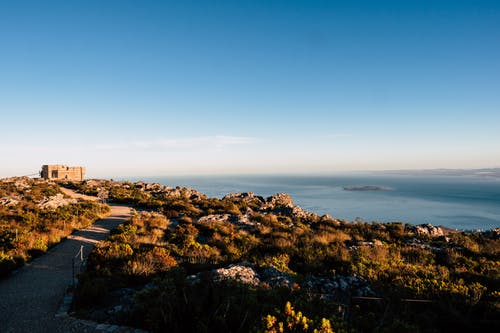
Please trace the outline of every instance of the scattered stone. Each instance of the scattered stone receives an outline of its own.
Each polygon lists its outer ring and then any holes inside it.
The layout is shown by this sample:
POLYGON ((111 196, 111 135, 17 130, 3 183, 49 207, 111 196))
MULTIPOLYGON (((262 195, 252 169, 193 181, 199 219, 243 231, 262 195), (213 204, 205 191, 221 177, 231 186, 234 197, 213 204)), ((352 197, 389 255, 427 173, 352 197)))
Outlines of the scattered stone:
POLYGON ((11 207, 16 206, 20 201, 22 199, 16 196, 8 196, 10 197, 6 197, 0 198, 0 205, 6 206, 7 207, 11 207))
POLYGON ((201 224, 221 223, 228 222, 230 217, 230 214, 210 214, 212 215, 207 215, 199 218, 197 222, 201 224))
POLYGON ((249 229, 260 223, 251 220, 251 216, 248 214, 239 215, 225 214, 212 214, 206 216, 200 217, 197 222, 198 223, 202 224, 225 223, 230 223, 236 225, 245 229, 249 229))
POLYGON ((353 296, 374 296, 376 295, 367 282, 359 276, 349 276, 335 275, 328 277, 311 276, 307 277, 303 287, 308 291, 314 294, 318 294, 323 298, 330 300, 346 300, 353 296))
POLYGON ((267 267, 260 270, 259 274, 261 281, 266 283, 272 287, 283 286, 292 287, 294 282, 293 275, 286 273, 280 271, 274 267, 267 267))
POLYGON ((59 193, 57 195, 51 196, 40 201, 37 206, 43 209, 50 209, 52 210, 62 206, 65 206, 77 202, 77 199, 71 198, 65 198, 63 194, 59 193))
POLYGON ((372 240, 374 241, 353 241, 351 246, 348 247, 350 248, 348 249, 353 250, 364 247, 370 247, 372 248, 377 247, 384 246, 384 243, 381 241, 377 239, 372 240))

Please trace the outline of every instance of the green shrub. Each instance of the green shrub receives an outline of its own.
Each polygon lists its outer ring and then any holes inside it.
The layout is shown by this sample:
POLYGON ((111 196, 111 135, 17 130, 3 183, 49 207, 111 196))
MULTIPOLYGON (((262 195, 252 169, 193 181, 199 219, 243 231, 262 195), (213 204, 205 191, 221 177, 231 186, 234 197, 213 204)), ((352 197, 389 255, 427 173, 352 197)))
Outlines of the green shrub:
POLYGON ((4 252, 0 251, 0 277, 4 277, 14 269, 16 268, 16 261, 11 257, 5 254, 4 252))

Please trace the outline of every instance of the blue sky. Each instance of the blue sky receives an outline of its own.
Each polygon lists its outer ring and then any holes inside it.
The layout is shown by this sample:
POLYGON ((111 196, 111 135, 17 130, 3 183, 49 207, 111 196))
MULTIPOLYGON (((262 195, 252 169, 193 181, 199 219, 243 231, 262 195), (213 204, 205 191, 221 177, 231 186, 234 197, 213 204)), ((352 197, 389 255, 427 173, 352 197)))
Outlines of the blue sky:
POLYGON ((89 176, 101 177, 237 173, 311 173, 356 170, 500 167, 500 2, 494 1, 183 1, 0 1, 0 111, 2 127, 0 134, 0 177, 35 173, 43 163, 60 163, 87 166, 89 176))

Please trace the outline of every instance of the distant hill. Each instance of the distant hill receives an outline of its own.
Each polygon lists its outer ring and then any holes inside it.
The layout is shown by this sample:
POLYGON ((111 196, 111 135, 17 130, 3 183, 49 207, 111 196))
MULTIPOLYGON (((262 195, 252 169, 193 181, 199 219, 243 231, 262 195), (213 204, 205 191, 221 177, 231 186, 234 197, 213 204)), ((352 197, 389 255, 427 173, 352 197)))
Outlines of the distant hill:
POLYGON ((487 177, 500 178, 500 168, 484 168, 480 169, 435 169, 413 170, 395 170, 381 171, 380 173, 388 174, 419 175, 431 175, 454 176, 468 176, 487 177))

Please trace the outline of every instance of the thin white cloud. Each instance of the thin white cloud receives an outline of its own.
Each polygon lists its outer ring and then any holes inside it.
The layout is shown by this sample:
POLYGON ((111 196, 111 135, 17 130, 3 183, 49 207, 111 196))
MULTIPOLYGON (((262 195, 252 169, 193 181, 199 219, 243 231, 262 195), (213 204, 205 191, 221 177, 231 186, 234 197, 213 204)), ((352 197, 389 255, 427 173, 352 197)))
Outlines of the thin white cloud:
POLYGON ((5 153, 17 153, 15 154, 24 153, 48 153, 53 152, 58 150, 63 146, 53 147, 55 146, 37 145, 0 145, 0 152, 5 153))
POLYGON ((346 138, 353 137, 353 135, 352 134, 342 133, 333 133, 329 134, 326 134, 321 137, 324 139, 333 139, 346 138))
POLYGON ((250 137, 228 136, 219 135, 217 136, 208 136, 184 138, 162 138, 155 140, 146 140, 126 142, 116 143, 97 145, 96 148, 100 150, 126 150, 131 149, 148 150, 183 149, 203 149, 212 148, 221 149, 227 147, 227 146, 251 144, 257 141, 255 138, 250 137))
POLYGON ((41 154, 46 153, 57 153, 63 151, 90 151, 99 150, 103 151, 118 150, 173 150, 180 149, 184 150, 217 149, 223 149, 230 146, 245 145, 251 144, 257 142, 257 139, 252 137, 215 135, 217 136, 206 136, 182 138, 161 138, 154 140, 143 140, 105 143, 101 144, 81 144, 59 143, 43 145, 35 144, 31 145, 23 144, 0 144, 0 152, 5 153, 28 153, 32 154, 37 153, 41 154))

